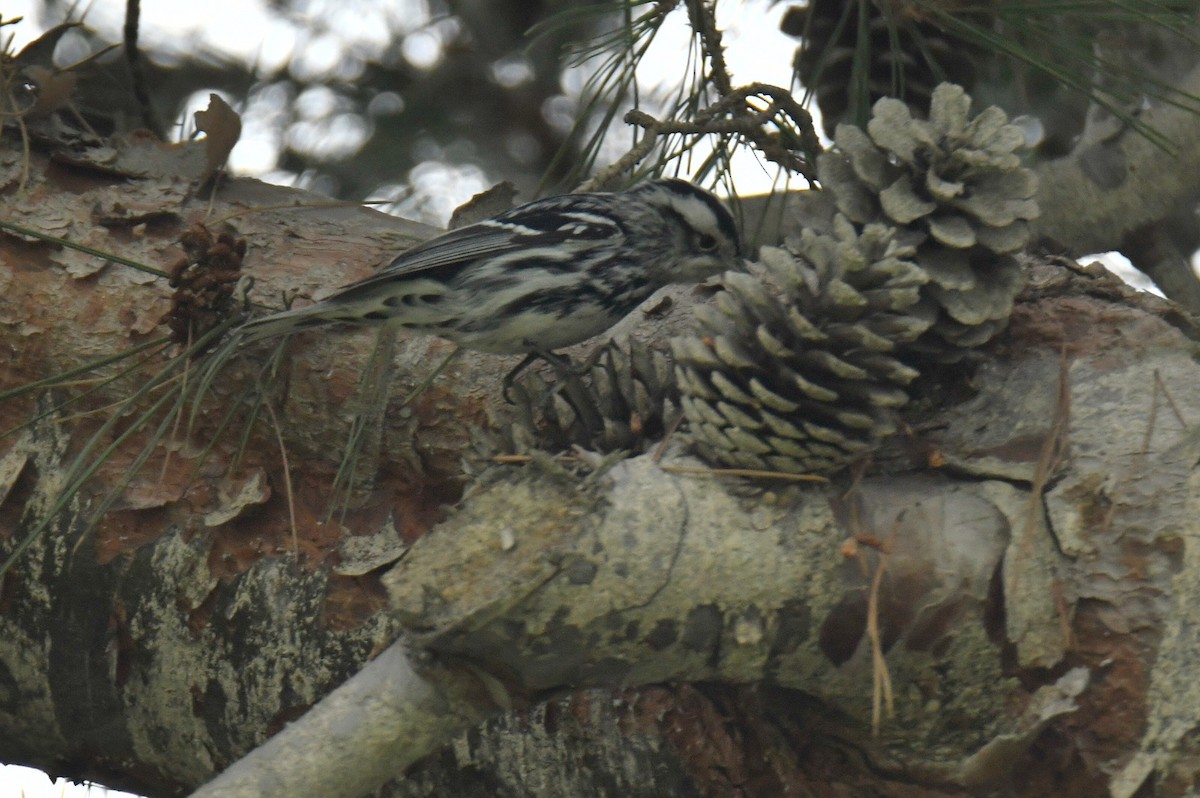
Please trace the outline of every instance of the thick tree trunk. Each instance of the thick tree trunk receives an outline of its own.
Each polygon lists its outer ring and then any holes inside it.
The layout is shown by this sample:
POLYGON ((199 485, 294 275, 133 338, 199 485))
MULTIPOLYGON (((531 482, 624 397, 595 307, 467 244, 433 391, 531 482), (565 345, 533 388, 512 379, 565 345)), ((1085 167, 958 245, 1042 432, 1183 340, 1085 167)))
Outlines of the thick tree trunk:
MULTIPOLYGON (((505 411, 497 387, 508 360, 466 356, 407 408, 400 401, 450 347, 434 340, 403 341, 389 407, 363 473, 373 477, 341 522, 321 523, 369 339, 334 333, 299 338, 286 365, 288 394, 276 411, 287 470, 269 416, 263 414, 235 471, 236 432, 194 476, 197 451, 260 367, 245 360, 223 375, 185 447, 186 421, 168 434, 98 526, 87 523, 95 501, 125 476, 147 436, 135 433, 28 548, 0 585, 0 759, 164 796, 193 790, 282 728, 272 747, 234 767, 227 778, 278 794, 353 794, 385 773, 409 769, 394 795, 972 795, 1003 787, 1015 795, 1183 795, 1188 788, 1200 699, 1194 693, 1200 446, 1191 425, 1200 415, 1195 328, 1171 306, 1134 295, 1100 272, 1034 262, 1009 331, 970 368, 942 375, 909 419, 912 431, 879 454, 869 478, 801 487, 679 473, 674 467, 700 465, 673 448, 662 462, 647 454, 579 474, 539 463, 472 484, 453 512, 470 427, 505 411), (874 685, 884 683, 886 666, 896 709, 871 736, 874 685), (385 659, 343 685, 318 712, 302 713, 386 647, 385 659), (315 782, 302 767, 342 777, 315 782)), ((224 185, 211 212, 168 172, 128 180, 35 160, 30 187, 4 196, 0 218, 163 268, 177 257, 174 241, 189 224, 226 217, 248 243, 256 297, 276 297, 286 288, 339 285, 385 260, 406 240, 394 219, 350 208, 268 210, 306 196, 242 180, 224 185)), ((171 302, 165 282, 12 232, 0 236, 0 330, 10 354, 4 389, 57 373, 155 336, 171 302)), ((45 414, 8 440, 1 465, 0 553, 14 552, 63 488, 63 475, 110 403, 136 390, 136 374, 59 408, 78 383, 0 404, 5 429, 45 414)), ((636 320, 624 331, 653 338, 669 333, 636 320)))

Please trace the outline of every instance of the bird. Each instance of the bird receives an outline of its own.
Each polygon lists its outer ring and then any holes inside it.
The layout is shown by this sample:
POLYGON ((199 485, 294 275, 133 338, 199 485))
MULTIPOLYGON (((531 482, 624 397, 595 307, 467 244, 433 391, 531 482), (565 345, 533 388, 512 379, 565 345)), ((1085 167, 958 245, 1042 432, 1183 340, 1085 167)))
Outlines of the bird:
POLYGON ((699 282, 740 265, 742 250, 737 227, 730 211, 710 192, 680 178, 646 180, 624 191, 573 193, 534 200, 474 224, 450 231, 408 249, 372 275, 342 287, 314 304, 250 319, 235 331, 239 345, 320 327, 385 325, 415 333, 441 337, 468 349, 495 354, 545 355, 604 333, 665 284, 699 282))

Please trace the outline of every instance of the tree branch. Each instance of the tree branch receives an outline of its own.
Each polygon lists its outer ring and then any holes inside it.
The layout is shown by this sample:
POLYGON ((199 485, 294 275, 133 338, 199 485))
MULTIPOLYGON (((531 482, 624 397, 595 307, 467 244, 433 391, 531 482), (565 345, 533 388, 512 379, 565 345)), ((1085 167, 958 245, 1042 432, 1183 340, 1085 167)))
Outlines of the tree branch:
MULTIPOLYGON (((1200 173, 1200 115, 1194 107, 1183 108, 1161 103, 1143 113, 1142 122, 1159 132, 1173 147, 1169 152, 1130 128, 1122 130, 1115 135, 1085 138, 1069 156, 1036 167, 1039 178, 1038 202, 1043 214, 1034 224, 1039 234, 1057 241, 1077 255, 1118 249, 1127 235, 1148 224, 1159 221, 1181 205, 1194 202, 1199 188, 1197 178, 1200 173)), ((1196 68, 1176 87, 1181 95, 1200 96, 1200 67, 1196 68)))
MULTIPOLYGON (((868 628, 875 622, 895 684, 909 685, 938 673, 940 713, 922 715, 922 701, 896 700, 905 755, 859 741, 873 768, 899 775, 919 768, 970 789, 1004 784, 1046 725, 1065 715, 1113 712, 1108 680, 1139 672, 1159 656, 1179 665, 1189 648, 1173 644, 1141 653, 1101 643, 1116 624, 1173 628, 1191 621, 1172 619, 1192 591, 1173 592, 1163 531, 1200 534, 1187 485, 1200 479, 1198 439, 1178 419, 1200 418, 1200 371, 1178 331, 1146 311, 1100 299, 1123 295, 1119 283, 1046 265, 1039 267, 1003 354, 982 369, 976 397, 938 413, 936 435, 923 440, 945 464, 941 472, 875 477, 853 486, 762 488, 667 472, 649 455, 624 461, 582 483, 533 467, 478 488, 453 516, 418 542, 384 579, 410 643, 445 663, 467 663, 473 680, 486 673, 487 706, 524 704, 569 687, 619 684, 632 686, 675 681, 772 682, 802 690, 870 727, 873 656, 868 628), (1073 338, 1061 321, 1115 313, 1140 345, 1117 354, 1103 334, 1073 338), (936 751, 913 744, 946 713, 967 713, 974 734, 937 738, 936 751), (869 547, 843 548, 847 530, 858 540, 889 540, 887 570, 876 597, 869 596, 878 562, 869 547), (1175 397, 1173 421, 1147 410, 1165 400, 1154 386, 1161 381, 1175 397), (1122 508, 1100 524, 1090 523, 1099 503, 1122 508), (1109 569, 1137 552, 1143 566, 1115 574, 1109 569), (1012 646, 1014 661, 1005 669, 994 636, 1012 646), (1072 456, 1046 459, 1048 440, 1072 456), (1004 606, 999 627, 987 619, 996 601, 1004 606), (1163 596, 1163 601, 1127 603, 1128 595, 1163 596), (1040 503, 1031 491, 1053 470, 1040 503), (1066 665, 1078 666, 1060 680, 1046 678, 1066 665), (1108 674, 1093 684, 1089 671, 1108 674), (1063 347, 1072 365, 1063 373, 1063 347), (866 610, 877 599, 874 621, 866 610)), ((1175 700, 1147 693, 1144 710, 1149 718, 1173 717, 1175 700)), ((1161 744, 1130 726, 1119 751, 1161 744)), ((449 706, 450 714, 478 717, 484 705, 449 706)), ((416 728, 394 727, 399 738, 417 733, 416 728)), ((1124 761, 1116 748, 1096 754, 1124 761)))
MULTIPOLYGON (((403 644, 397 643, 387 649, 349 680, 327 696, 305 716, 303 722, 291 725, 194 793, 192 798, 231 798, 276 795, 356 798, 378 787, 460 731, 478 724, 483 714, 462 714, 472 703, 445 691, 447 679, 437 684, 418 669, 403 644)), ((470 676, 461 674, 455 689, 471 685, 470 676)))

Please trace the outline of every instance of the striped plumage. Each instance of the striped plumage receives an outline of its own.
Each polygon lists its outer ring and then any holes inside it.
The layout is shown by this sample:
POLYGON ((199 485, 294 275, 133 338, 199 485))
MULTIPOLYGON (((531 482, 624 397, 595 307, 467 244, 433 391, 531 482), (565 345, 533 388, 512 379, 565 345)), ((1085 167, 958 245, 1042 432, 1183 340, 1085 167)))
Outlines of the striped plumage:
POLYGON ((517 207, 488 220, 443 234, 407 251, 372 276, 346 286, 324 300, 303 308, 276 313, 244 324, 238 336, 244 342, 288 334, 316 326, 389 324, 418 333, 443 337, 470 349, 501 354, 547 352, 586 340, 607 330, 663 285, 698 281, 737 265, 740 254, 737 231, 730 213, 712 194, 680 179, 647 181, 621 193, 579 193, 541 199, 517 207))

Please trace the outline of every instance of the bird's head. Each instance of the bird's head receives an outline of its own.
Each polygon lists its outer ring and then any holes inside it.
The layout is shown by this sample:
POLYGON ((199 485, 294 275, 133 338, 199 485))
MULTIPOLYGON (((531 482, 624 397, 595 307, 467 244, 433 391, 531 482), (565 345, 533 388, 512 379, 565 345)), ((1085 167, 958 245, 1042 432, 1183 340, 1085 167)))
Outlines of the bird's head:
POLYGON ((676 179, 660 179, 646 182, 630 190, 630 194, 654 207, 665 219, 671 240, 669 261, 656 265, 664 271, 658 276, 663 283, 698 282, 726 270, 739 268, 742 254, 739 235, 732 214, 713 194, 684 180, 676 179))

